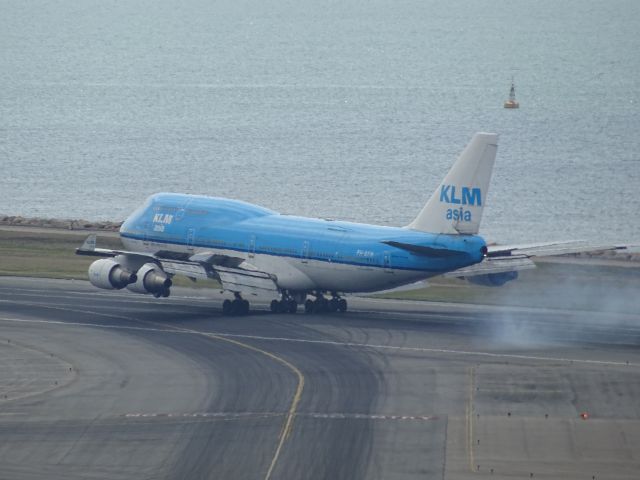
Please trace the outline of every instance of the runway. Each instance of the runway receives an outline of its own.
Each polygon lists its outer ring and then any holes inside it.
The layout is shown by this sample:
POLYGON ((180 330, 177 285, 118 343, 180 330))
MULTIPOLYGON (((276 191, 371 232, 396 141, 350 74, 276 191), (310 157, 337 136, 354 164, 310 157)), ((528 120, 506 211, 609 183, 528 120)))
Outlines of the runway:
POLYGON ((169 299, 96 290, 85 282, 1 277, 0 292, 0 478, 5 479, 145 479, 434 479, 497 478, 636 479, 640 466, 640 315, 579 312, 350 299, 350 313, 319 315, 273 315, 263 310, 244 317, 222 317, 218 295, 197 290, 177 289, 169 299))

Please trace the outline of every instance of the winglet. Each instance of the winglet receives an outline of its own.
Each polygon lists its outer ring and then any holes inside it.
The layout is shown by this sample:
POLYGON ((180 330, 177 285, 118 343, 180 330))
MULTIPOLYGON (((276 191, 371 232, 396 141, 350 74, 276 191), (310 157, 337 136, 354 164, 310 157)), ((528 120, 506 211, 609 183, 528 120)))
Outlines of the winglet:
POLYGON ((406 227, 427 233, 445 234, 477 234, 486 200, 497 149, 498 134, 477 132, 455 163, 443 181, 414 221, 406 227))
POLYGON ((85 240, 81 247, 79 247, 76 251, 76 253, 81 252, 91 252, 95 251, 96 247, 96 235, 94 234, 90 234, 85 240))

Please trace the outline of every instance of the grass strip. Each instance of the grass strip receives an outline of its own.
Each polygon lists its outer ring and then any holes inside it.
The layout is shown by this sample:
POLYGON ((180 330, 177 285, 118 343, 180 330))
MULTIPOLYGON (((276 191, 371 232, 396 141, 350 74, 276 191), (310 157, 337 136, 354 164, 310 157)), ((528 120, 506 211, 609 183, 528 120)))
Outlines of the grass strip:
MULTIPOLYGON (((382 298, 496 305, 526 306, 628 313, 640 313, 640 268, 624 268, 613 266, 591 265, 586 260, 584 264, 540 263, 537 269, 520 272, 520 278, 501 287, 489 287, 471 284, 467 280, 436 278, 429 282, 429 287, 411 291, 387 293, 373 296, 382 298)), ((0 275, 66 279, 87 279, 88 267, 96 258, 75 255, 75 249, 81 245, 89 232, 79 231, 20 231, 0 230, 0 275)), ((174 285, 201 288, 221 288, 217 281, 199 281, 195 283, 184 277, 174 277, 174 285)), ((123 245, 118 237, 98 235, 98 246, 105 248, 122 249, 123 245)))

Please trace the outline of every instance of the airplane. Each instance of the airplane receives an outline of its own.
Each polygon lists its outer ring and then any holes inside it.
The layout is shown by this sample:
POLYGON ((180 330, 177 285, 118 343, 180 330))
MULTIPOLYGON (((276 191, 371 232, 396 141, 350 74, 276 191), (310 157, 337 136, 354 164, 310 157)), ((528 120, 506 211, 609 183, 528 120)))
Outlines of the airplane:
POLYGON ((348 307, 344 294, 385 290, 421 281, 439 275, 459 277, 481 285, 500 286, 517 278, 518 271, 536 267, 530 257, 593 250, 597 247, 579 242, 557 242, 520 246, 491 246, 478 234, 496 156, 498 135, 491 133, 476 133, 416 218, 406 227, 390 227, 281 214, 267 208, 232 199, 172 193, 156 193, 122 223, 119 234, 126 251, 96 248, 96 235, 90 235, 76 254, 104 257, 93 262, 88 271, 90 283, 101 289, 126 289, 137 294, 151 294, 158 298, 169 296, 173 275, 182 275, 192 279, 214 279, 220 282, 222 289, 233 294, 235 300, 225 299, 221 309, 225 315, 249 314, 250 306, 247 296, 272 296, 270 311, 281 313, 295 313, 302 303, 306 313, 329 312, 345 312, 348 307))

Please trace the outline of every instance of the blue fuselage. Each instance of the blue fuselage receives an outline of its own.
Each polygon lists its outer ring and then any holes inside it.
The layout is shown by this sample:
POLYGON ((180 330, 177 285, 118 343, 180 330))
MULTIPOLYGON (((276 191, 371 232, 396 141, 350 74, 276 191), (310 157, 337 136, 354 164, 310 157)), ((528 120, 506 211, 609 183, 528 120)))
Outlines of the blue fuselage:
POLYGON ((477 263, 482 260, 485 243, 482 237, 474 235, 438 235, 407 229, 283 215, 265 208, 234 200, 180 194, 160 193, 152 196, 122 224, 120 232, 124 244, 130 249, 154 253, 169 252, 185 255, 204 253, 216 254, 221 258, 240 259, 255 268, 276 275, 279 288, 297 291, 321 290, 349 292, 379 290, 409 283, 477 263), (413 250, 389 245, 383 241, 418 247, 413 250), (424 254, 427 249, 433 249, 438 254, 424 254))

